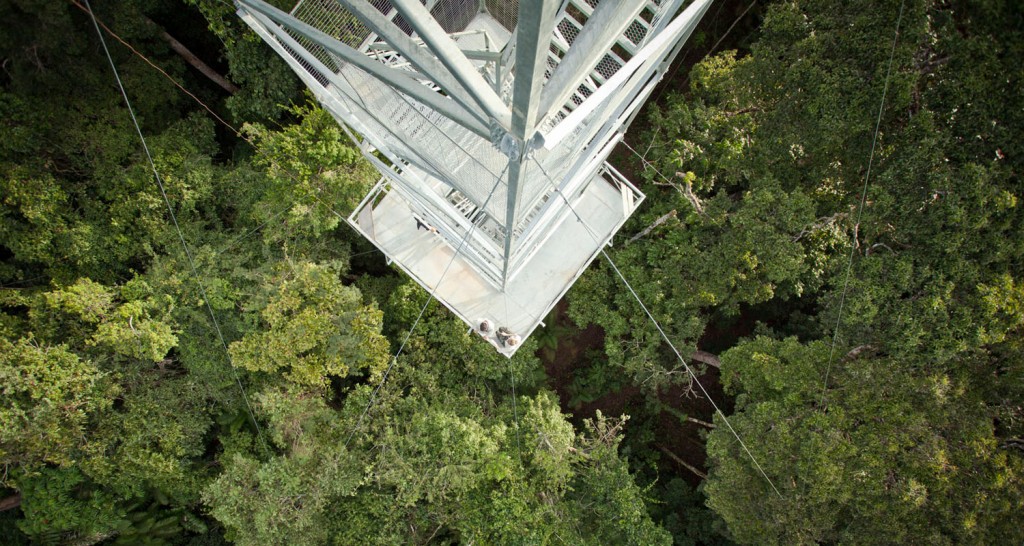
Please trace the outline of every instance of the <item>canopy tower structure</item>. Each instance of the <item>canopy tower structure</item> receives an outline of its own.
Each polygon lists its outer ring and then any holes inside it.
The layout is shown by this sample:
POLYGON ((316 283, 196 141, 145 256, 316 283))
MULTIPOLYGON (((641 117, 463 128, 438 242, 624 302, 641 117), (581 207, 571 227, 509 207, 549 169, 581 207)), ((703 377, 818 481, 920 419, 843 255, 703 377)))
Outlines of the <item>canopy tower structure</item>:
POLYGON ((302 0, 288 13, 259 0, 235 0, 239 15, 295 70, 323 106, 335 116, 382 177, 347 220, 390 259, 505 355, 511 357, 643 200, 643 194, 605 160, 712 1, 656 0, 302 0))

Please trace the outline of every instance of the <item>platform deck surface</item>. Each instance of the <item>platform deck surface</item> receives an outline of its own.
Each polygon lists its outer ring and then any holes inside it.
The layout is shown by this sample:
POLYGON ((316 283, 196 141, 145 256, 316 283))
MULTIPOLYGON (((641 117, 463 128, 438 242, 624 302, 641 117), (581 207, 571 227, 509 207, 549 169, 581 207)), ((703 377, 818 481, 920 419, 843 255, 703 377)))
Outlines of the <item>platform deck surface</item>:
MULTIPOLYGON (((508 284, 503 292, 484 280, 465 259, 455 255, 459 240, 450 242, 438 235, 417 227, 410 204, 396 191, 388 192, 372 210, 373 233, 363 233, 392 260, 428 290, 435 290, 435 297, 471 326, 489 318, 496 327, 505 326, 526 340, 626 218, 621 191, 599 174, 588 185, 573 207, 587 225, 585 226, 571 212, 553 229, 553 233, 508 284)), ((500 351, 510 356, 515 350, 502 348, 491 338, 500 351)))

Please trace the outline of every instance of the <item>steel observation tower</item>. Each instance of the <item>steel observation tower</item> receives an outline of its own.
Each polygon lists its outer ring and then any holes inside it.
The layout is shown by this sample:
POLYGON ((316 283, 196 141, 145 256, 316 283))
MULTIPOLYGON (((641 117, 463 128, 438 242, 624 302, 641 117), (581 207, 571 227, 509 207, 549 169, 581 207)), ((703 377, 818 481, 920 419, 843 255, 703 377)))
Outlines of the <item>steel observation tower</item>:
POLYGON ((510 358, 643 200, 643 194, 605 161, 712 1, 654 0, 302 0, 288 13, 260 0, 235 0, 239 15, 294 69, 324 108, 331 112, 382 177, 347 220, 402 269, 503 354, 510 358))

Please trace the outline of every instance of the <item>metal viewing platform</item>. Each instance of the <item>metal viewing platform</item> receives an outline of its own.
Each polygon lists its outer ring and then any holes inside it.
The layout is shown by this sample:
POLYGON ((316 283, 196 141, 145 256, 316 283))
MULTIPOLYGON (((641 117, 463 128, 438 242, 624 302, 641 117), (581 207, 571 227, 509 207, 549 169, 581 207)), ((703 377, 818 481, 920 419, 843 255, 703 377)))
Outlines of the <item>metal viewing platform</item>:
POLYGON ((641 202, 644 196, 605 160, 711 2, 696 0, 683 10, 684 0, 505 0, 303 0, 288 14, 259 0, 236 0, 240 16, 287 61, 320 101, 340 122, 366 157, 384 176, 350 216, 349 222, 396 264, 505 355, 511 357, 641 202))

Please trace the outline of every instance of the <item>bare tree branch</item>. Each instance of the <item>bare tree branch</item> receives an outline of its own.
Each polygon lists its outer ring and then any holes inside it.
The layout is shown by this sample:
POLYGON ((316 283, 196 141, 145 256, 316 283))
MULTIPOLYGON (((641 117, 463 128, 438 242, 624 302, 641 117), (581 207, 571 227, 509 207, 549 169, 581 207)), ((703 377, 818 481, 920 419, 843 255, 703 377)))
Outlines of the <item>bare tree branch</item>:
POLYGON ((843 212, 839 212, 830 216, 817 219, 815 222, 802 229, 800 233, 793 237, 793 241, 796 242, 803 238, 804 236, 821 229, 833 225, 838 220, 847 216, 847 213, 843 212))
POLYGON ((681 172, 676 172, 675 175, 681 178, 686 182, 685 186, 671 181, 664 177, 666 181, 661 183, 654 179, 654 184, 660 186, 667 186, 675 189, 689 201, 699 215, 705 215, 702 201, 692 192, 692 184, 686 180, 685 174, 681 172))
POLYGON ((712 366, 717 369, 720 369, 721 365, 720 359, 714 354, 699 350, 695 350, 690 356, 691 360, 712 366))
POLYGON ((16 508, 21 505, 22 497, 20 493, 17 493, 13 495, 0 500, 0 512, 10 510, 16 508))
POLYGON ((705 427, 711 429, 715 429, 717 426, 712 423, 695 418, 687 415, 686 420, 705 427))
POLYGON ((840 362, 847 362, 853 360, 857 358, 862 354, 866 352, 872 352, 878 349, 874 346, 869 344, 865 344, 854 348, 847 353, 840 362))
POLYGON ((748 113, 755 112, 759 112, 762 110, 757 107, 752 106, 733 111, 725 111, 724 113, 726 117, 732 117, 743 114, 748 113))
POLYGON ((239 88, 225 77, 217 72, 191 52, 187 47, 173 37, 164 29, 147 17, 144 17, 147 24, 157 29, 160 38, 169 44, 172 49, 182 57, 185 61, 198 70, 209 79, 228 92, 233 94, 238 92, 239 88))
POLYGON ((685 174, 681 172, 676 172, 675 176, 682 178, 686 182, 685 186, 680 187, 677 183, 672 185, 684 195, 698 213, 702 215, 705 215, 702 201, 693 193, 692 187, 692 183, 687 179, 685 174))
POLYGON ((677 211, 673 209, 673 210, 660 217, 639 233, 628 240, 625 245, 627 246, 635 241, 644 237, 650 233, 653 230, 671 218, 676 217, 677 211))
POLYGON ((666 447, 659 444, 656 447, 670 457, 675 462, 687 469, 702 479, 706 480, 708 475, 683 460, 666 447))
POLYGON ((1015 448, 1024 451, 1024 438, 1010 438, 1003 442, 1000 446, 1001 448, 1008 449, 1015 448))

